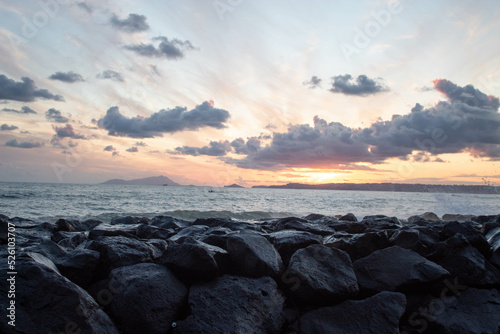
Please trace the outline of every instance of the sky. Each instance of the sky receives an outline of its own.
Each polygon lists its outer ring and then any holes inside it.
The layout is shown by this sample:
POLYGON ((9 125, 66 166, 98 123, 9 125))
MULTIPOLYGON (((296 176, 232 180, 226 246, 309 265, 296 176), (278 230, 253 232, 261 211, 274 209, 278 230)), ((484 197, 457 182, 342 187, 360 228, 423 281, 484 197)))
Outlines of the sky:
POLYGON ((220 186, 236 183, 246 186, 292 183, 382 182, 448 184, 499 184, 500 180, 500 40, 499 1, 385 0, 374 1, 224 0, 148 1, 88 0, 3 0, 0 9, 0 181, 94 183, 113 178, 128 179, 164 175, 181 184, 220 186))

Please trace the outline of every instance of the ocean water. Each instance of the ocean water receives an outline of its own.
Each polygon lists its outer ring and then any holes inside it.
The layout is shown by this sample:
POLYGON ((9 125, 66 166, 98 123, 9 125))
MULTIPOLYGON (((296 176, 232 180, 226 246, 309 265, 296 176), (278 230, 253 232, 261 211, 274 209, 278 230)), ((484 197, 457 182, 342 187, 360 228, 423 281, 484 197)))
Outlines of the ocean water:
POLYGON ((130 215, 150 218, 159 215, 167 215, 192 220, 205 217, 228 217, 249 221, 265 218, 274 218, 292 216, 304 216, 311 213, 330 215, 345 214, 350 212, 361 218, 366 215, 381 214, 405 219, 410 216, 430 211, 440 216, 447 213, 470 214, 500 214, 500 195, 424 193, 353 191, 276 189, 252 189, 228 188, 143 186, 64 184, 22 183, 0 183, 0 213, 12 217, 21 217, 41 221, 55 222, 58 218, 86 219, 93 218, 108 222, 112 217, 130 215))

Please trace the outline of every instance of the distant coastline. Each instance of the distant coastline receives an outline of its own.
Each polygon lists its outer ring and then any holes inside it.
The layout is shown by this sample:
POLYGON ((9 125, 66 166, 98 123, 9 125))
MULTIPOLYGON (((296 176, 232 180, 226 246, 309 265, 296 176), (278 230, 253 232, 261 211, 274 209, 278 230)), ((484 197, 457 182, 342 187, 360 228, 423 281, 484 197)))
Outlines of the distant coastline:
POLYGON ((480 194, 500 194, 500 187, 488 185, 442 185, 420 184, 385 183, 340 183, 318 184, 289 183, 285 185, 257 186, 253 186, 252 188, 305 189, 328 190, 344 190, 367 191, 380 191, 403 192, 418 192, 441 193, 457 193, 480 194))

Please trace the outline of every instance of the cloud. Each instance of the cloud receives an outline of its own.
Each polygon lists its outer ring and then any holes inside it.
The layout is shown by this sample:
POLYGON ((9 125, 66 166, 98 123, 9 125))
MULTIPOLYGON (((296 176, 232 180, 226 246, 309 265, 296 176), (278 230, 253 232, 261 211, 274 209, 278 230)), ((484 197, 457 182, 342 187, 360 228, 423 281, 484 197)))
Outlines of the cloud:
POLYGON ((312 76, 310 80, 307 80, 303 82, 303 85, 307 86, 308 88, 313 89, 319 87, 321 87, 321 81, 323 80, 316 76, 312 76))
POLYGON ((365 75, 359 75, 355 81, 350 74, 346 74, 332 77, 332 87, 328 90, 333 93, 341 93, 347 95, 367 96, 368 95, 384 92, 390 90, 382 83, 380 78, 372 79, 369 78, 365 75))
POLYGON ((0 127, 0 130, 5 131, 10 131, 18 129, 18 127, 13 125, 2 124, 0 127))
POLYGON ((26 106, 23 106, 20 110, 8 108, 3 108, 2 111, 7 112, 22 114, 37 114, 37 112, 30 108, 26 106))
POLYGON ((105 147, 104 150, 104 151, 113 152, 111 151, 116 151, 116 149, 111 145, 109 145, 105 147))
POLYGON ((51 108, 45 113, 46 119, 53 122, 61 123, 65 123, 69 121, 69 118, 63 116, 61 112, 60 111, 53 108, 51 108))
POLYGON ((225 128, 225 124, 228 120, 230 116, 229 112, 223 109, 214 108, 212 102, 204 102, 188 112, 187 108, 179 107, 167 110, 161 110, 148 117, 137 116, 132 118, 128 118, 120 113, 118 107, 112 107, 107 111, 105 116, 97 121, 97 125, 101 128, 108 130, 108 135, 138 138, 150 138, 160 136, 164 133, 173 133, 186 130, 196 130, 203 127, 210 127, 218 129, 225 128))
POLYGON ((53 127, 53 128, 56 132, 56 137, 61 138, 65 138, 82 139, 86 139, 86 137, 82 135, 76 134, 74 129, 72 125, 71 124, 67 124, 63 127, 53 127))
POLYGON ((127 33, 133 33, 145 31, 150 28, 146 20, 147 20, 146 16, 132 13, 125 19, 120 19, 115 15, 112 16, 110 20, 111 25, 119 30, 123 31, 127 33))
POLYGON ((134 147, 131 147, 125 150, 128 152, 135 153, 139 151, 137 147, 136 146, 132 146, 134 147))
POLYGON ((5 144, 5 146, 17 148, 27 148, 25 149, 34 148, 38 148, 43 146, 43 143, 39 142, 19 142, 15 139, 14 139, 7 141, 5 144))
POLYGON ((174 39, 170 40, 166 37, 161 36, 151 39, 155 42, 159 41, 160 42, 157 47, 152 44, 146 44, 142 43, 140 44, 128 45, 123 48, 134 52, 139 55, 147 57, 154 57, 172 59, 180 59, 186 56, 184 52, 197 49, 188 41, 182 41, 178 39, 174 39))
POLYGON ((170 153, 196 156, 200 155, 215 156, 224 156, 228 153, 232 151, 232 148, 230 142, 226 140, 227 141, 211 141, 208 146, 201 147, 201 148, 186 146, 181 147, 177 147, 174 152, 168 152, 170 153))
MULTIPOLYGON (((457 98, 455 94, 449 93, 449 101, 442 101, 427 109, 418 103, 409 113, 404 115, 393 115, 391 120, 376 122, 365 128, 351 128, 337 122, 329 122, 314 116, 314 125, 304 124, 291 125, 286 132, 274 132, 270 144, 256 149, 240 159, 225 157, 226 162, 244 168, 267 170, 278 170, 295 167, 351 169, 367 168, 365 164, 383 164, 387 159, 394 158, 425 162, 445 162, 437 155, 466 152, 475 157, 493 160, 500 160, 500 115, 495 108, 495 97, 484 98, 482 93, 470 86, 481 101, 472 106, 468 104, 466 99, 457 98)), ((241 144, 241 140, 234 140, 236 148, 241 144)))
POLYGON ((114 151, 112 154, 113 157, 118 156, 119 156, 119 152, 118 151, 114 151))
POLYGON ((106 70, 101 73, 100 73, 95 76, 99 79, 109 79, 113 81, 120 82, 124 82, 124 80, 123 76, 119 72, 111 70, 106 70))
POLYGON ((448 80, 444 79, 437 79, 433 81, 435 89, 442 93, 446 96, 453 102, 457 101, 458 102, 466 103, 470 106, 479 107, 489 107, 494 110, 498 110, 499 106, 499 98, 489 95, 489 96, 476 89, 471 85, 466 85, 465 87, 461 87, 448 80))
POLYGON ((76 4, 78 5, 77 6, 84 10, 89 14, 91 14, 93 11, 92 7, 85 2, 80 2, 76 4))
POLYGON ((246 141, 242 138, 238 138, 234 140, 231 142, 231 146, 234 148, 234 152, 237 154, 246 154, 246 155, 257 152, 261 147, 261 143, 259 139, 256 137, 251 137, 246 141))
POLYGON ((147 145, 147 144, 141 141, 140 142, 136 142, 135 145, 135 146, 146 147, 147 145))
POLYGON ((68 83, 82 82, 85 81, 81 75, 77 73, 71 71, 69 72, 57 72, 53 74, 48 79, 61 81, 63 82, 68 83))
POLYGON ((0 99, 20 101, 23 102, 31 102, 39 98, 58 101, 64 101, 64 98, 60 95, 56 95, 51 93, 46 89, 38 89, 35 84, 33 80, 27 77, 22 77, 21 82, 17 82, 14 80, 8 78, 4 75, 0 73, 0 99))

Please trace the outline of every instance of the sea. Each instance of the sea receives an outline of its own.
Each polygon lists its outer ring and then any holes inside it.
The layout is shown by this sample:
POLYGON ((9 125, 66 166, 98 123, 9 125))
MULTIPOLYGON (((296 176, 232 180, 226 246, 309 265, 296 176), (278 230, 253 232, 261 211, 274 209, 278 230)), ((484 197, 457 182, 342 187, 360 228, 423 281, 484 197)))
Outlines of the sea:
POLYGON ((96 219, 106 222, 117 216, 135 216, 151 218, 160 215, 171 216, 188 220, 212 217, 226 217, 246 221, 251 221, 292 216, 301 217, 313 213, 333 216, 352 213, 360 219, 365 216, 379 214, 406 219, 410 216, 432 211, 439 216, 446 214, 460 214, 487 215, 500 214, 500 195, 400 192, 316 190, 300 189, 224 188, 203 187, 116 185, 44 183, 16 183, 0 182, 0 213, 10 217, 21 217, 42 222, 54 222, 61 218, 85 220, 96 219))

